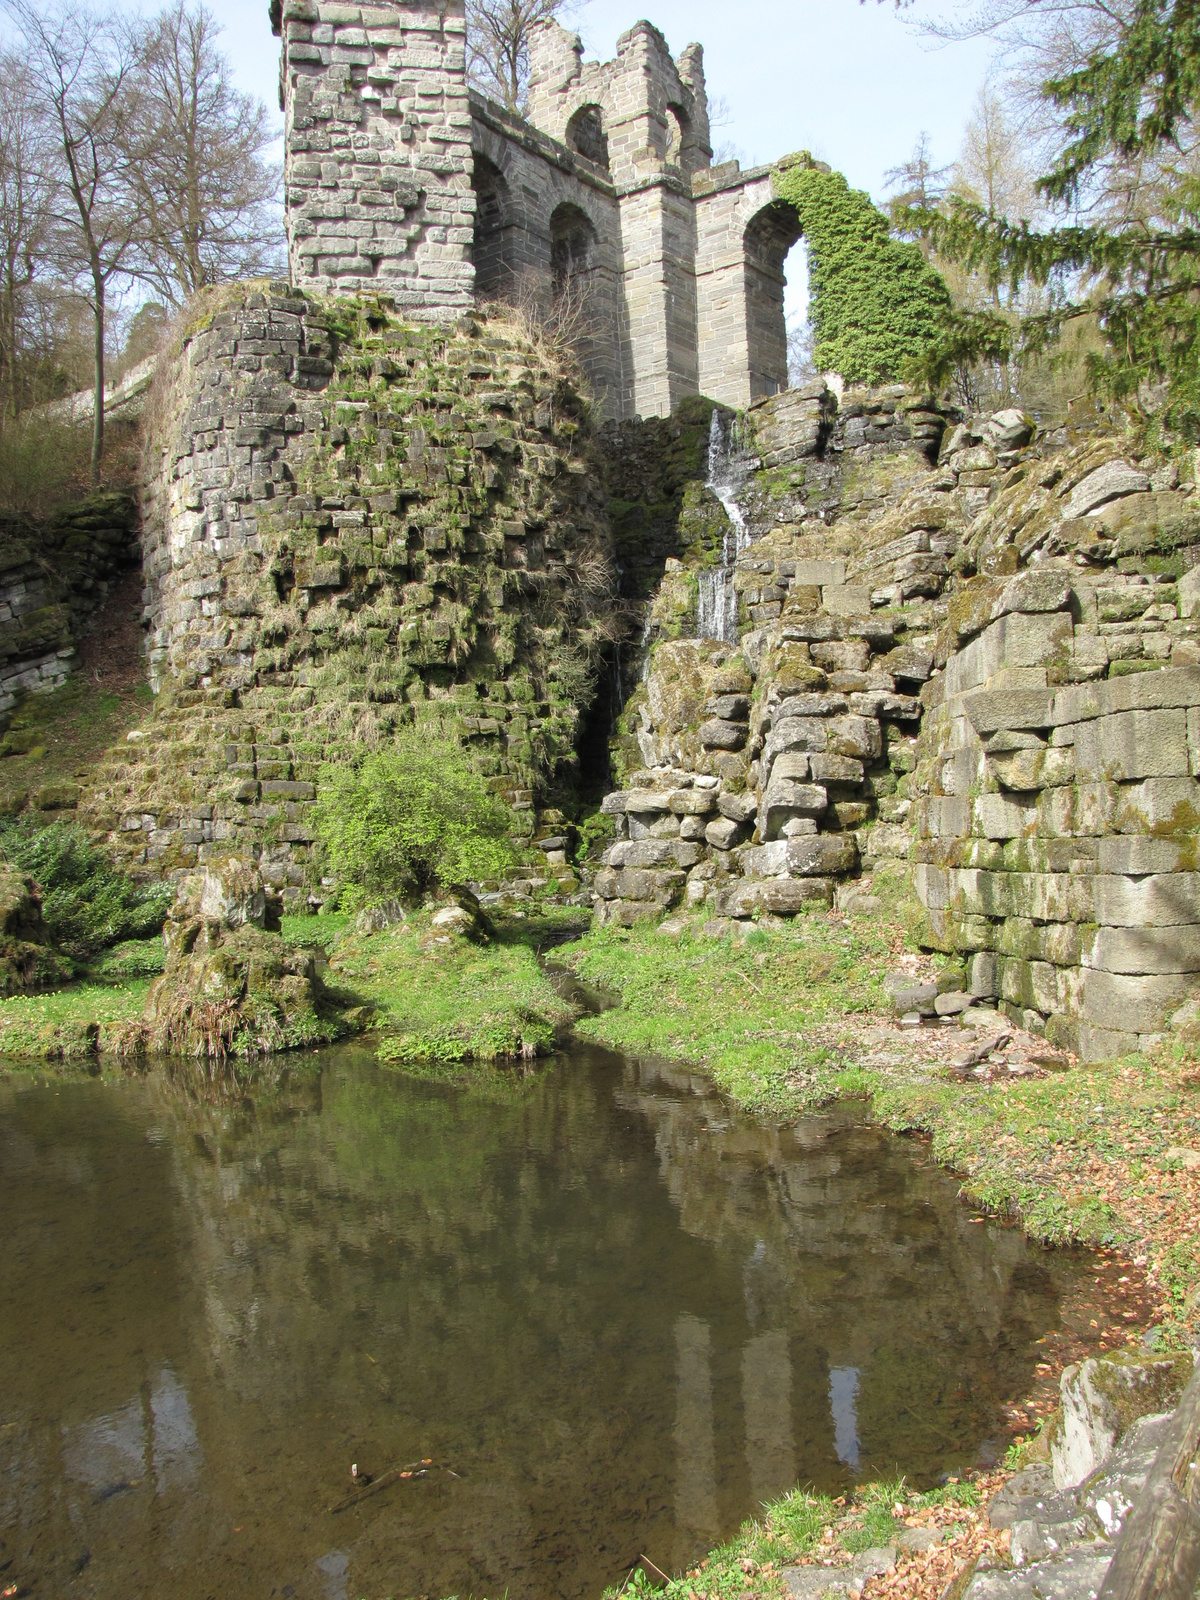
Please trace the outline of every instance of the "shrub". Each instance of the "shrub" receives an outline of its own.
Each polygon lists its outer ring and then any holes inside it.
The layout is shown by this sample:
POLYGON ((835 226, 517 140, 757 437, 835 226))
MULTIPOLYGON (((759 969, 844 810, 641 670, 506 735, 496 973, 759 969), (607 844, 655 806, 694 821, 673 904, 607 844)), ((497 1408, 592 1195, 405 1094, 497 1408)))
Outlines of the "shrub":
POLYGON ((316 825, 328 868, 343 884, 342 904, 347 910, 398 894, 409 894, 461 882, 500 877, 517 862, 517 853, 511 837, 512 814, 473 768, 461 743, 443 732, 411 727, 400 731, 389 746, 364 756, 354 764, 330 764, 322 769, 316 809, 316 825))
POLYGON ((51 942, 74 959, 82 960, 123 940, 147 938, 161 931, 175 894, 172 886, 164 884, 140 885, 118 870, 77 825, 59 821, 39 830, 11 820, 0 824, 0 857, 34 878, 42 891, 44 924, 51 942))

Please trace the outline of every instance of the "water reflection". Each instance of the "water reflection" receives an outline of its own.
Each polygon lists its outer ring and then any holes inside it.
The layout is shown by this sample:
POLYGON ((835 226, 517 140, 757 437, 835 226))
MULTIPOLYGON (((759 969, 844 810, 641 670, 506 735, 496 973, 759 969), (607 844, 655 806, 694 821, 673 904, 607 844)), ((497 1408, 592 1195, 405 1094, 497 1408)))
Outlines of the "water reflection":
POLYGON ((584 1051, 535 1081, 458 1088, 405 1081, 352 1050, 327 1053, 308 1070, 211 1098, 156 1080, 50 1086, 0 1082, 0 1271, 7 1317, 0 1353, 0 1559, 23 1585, 44 1594, 350 1600, 351 1595, 498 1593, 535 1597, 597 1595, 643 1551, 662 1568, 680 1567, 797 1479, 836 1490, 856 1476, 902 1469, 920 1480, 969 1464, 1033 1368, 1032 1341, 1057 1323, 1059 1296, 1082 1269, 1027 1246, 1015 1231, 969 1224, 949 1182, 914 1147, 838 1116, 767 1129, 734 1116, 703 1080, 681 1070, 584 1051), (389 1485, 344 1512, 351 1462, 371 1476, 428 1457, 439 1470, 389 1485))

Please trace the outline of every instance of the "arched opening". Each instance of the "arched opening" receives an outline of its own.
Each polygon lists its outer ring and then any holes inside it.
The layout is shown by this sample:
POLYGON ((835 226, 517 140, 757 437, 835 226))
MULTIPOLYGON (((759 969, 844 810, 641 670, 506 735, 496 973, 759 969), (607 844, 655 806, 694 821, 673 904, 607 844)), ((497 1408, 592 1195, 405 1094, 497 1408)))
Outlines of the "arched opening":
POLYGON ((511 226, 511 214, 508 185, 501 171, 485 155, 475 152, 473 182, 476 198, 473 253, 476 295, 484 299, 501 299, 511 287, 515 273, 513 263, 508 260, 508 238, 511 226))
POLYGON ((609 167, 609 154, 601 107, 594 103, 582 107, 573 114, 567 126, 566 141, 568 146, 587 159, 605 168, 609 167))
POLYGON ((784 306, 785 280, 784 261, 802 233, 797 212, 788 202, 772 201, 752 218, 744 233, 746 304, 751 400, 778 393, 788 386, 788 331, 784 306))
POLYGON ((813 350, 814 330, 810 317, 809 261, 806 241, 802 237, 792 247, 784 261, 784 308, 788 350, 788 383, 791 388, 799 387, 817 376, 813 350))
POLYGON ((550 219, 551 269, 554 292, 558 297, 571 285, 586 277, 593 263, 593 254, 597 240, 596 230, 587 215, 576 205, 568 202, 557 206, 550 219))
POLYGON ((682 164, 683 152, 690 126, 687 114, 681 106, 673 103, 667 105, 667 144, 665 159, 668 164, 677 165, 682 164))

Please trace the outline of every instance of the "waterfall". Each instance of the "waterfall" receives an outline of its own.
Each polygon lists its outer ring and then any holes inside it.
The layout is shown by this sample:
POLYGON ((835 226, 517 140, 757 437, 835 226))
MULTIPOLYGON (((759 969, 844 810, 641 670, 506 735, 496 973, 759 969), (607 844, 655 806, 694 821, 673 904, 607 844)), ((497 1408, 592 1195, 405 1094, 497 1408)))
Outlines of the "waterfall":
POLYGON ((698 577, 697 637, 735 643, 738 639, 737 619, 738 605, 734 582, 734 571, 737 558, 750 544, 750 536, 736 496, 758 463, 744 448, 739 438, 736 419, 714 408, 711 421, 706 484, 725 509, 730 525, 725 537, 720 566, 700 570, 698 577))

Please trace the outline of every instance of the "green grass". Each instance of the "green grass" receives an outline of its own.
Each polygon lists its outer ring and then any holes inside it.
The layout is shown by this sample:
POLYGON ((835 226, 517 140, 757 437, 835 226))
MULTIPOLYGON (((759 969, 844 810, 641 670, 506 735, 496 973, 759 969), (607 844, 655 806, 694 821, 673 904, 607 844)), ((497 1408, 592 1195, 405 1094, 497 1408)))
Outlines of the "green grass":
POLYGON ((621 1008, 581 1022, 577 1031, 617 1048, 669 1057, 703 1066, 742 1107, 762 1114, 789 1114, 839 1093, 858 1092, 860 1086, 834 1035, 884 1005, 881 979, 891 960, 890 931, 811 914, 779 930, 751 932, 742 942, 701 938, 699 921, 677 942, 648 927, 631 930, 595 930, 577 945, 565 947, 561 957, 589 984, 621 995, 621 1008))
POLYGON ((331 980, 378 1008, 377 1052, 382 1060, 407 1067, 433 1062, 451 1066, 466 1062, 532 1058, 553 1049, 558 1032, 574 1017, 574 1009, 557 994, 526 938, 497 938, 481 946, 457 938, 446 945, 428 942, 428 918, 420 914, 407 924, 365 938, 347 928, 331 959, 331 980))
POLYGON ((86 983, 49 994, 11 997, 0 1001, 0 1056, 36 1060, 71 1060, 93 1056, 97 1048, 116 1047, 123 1029, 139 1021, 150 985, 149 978, 118 983, 86 983))

